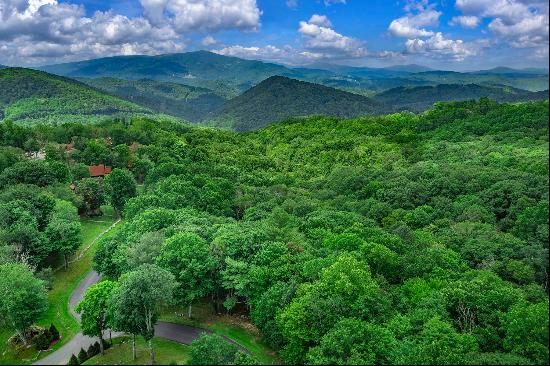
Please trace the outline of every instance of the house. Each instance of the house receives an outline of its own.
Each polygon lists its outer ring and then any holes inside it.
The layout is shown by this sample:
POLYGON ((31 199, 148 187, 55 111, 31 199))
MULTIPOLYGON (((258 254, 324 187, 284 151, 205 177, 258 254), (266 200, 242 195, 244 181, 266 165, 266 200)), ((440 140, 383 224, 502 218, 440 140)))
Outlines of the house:
POLYGON ((90 176, 93 177, 104 177, 109 174, 112 170, 112 168, 111 167, 101 164, 99 165, 91 166, 87 167, 89 168, 90 176))

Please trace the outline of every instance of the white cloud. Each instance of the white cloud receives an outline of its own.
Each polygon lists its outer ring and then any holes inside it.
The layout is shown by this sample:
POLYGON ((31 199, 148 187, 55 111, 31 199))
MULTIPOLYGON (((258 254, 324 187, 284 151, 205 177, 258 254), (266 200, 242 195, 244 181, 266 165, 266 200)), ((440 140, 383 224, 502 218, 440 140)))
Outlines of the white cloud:
POLYGON ((300 65, 314 61, 323 59, 325 56, 319 53, 298 50, 288 45, 281 48, 272 45, 268 45, 263 47, 247 47, 239 45, 235 45, 212 51, 214 52, 226 56, 232 56, 241 58, 274 62, 291 65, 300 65))
POLYGON ((488 40, 482 40, 475 42, 465 42, 461 40, 446 39, 441 32, 437 32, 435 35, 427 39, 408 39, 405 44, 407 54, 424 54, 431 57, 450 57, 457 61, 463 61, 466 57, 474 56, 484 47, 488 46, 488 40))
POLYGON ((338 58, 336 57, 353 58, 362 57, 367 55, 366 51, 363 47, 363 42, 359 40, 339 34, 330 27, 330 21, 324 16, 314 15, 308 22, 304 21, 300 21, 298 30, 304 40, 304 46, 307 50, 324 54, 326 58, 338 58))
POLYGON ((326 16, 314 14, 310 19, 308 22, 322 27, 330 28, 332 27, 332 23, 330 21, 326 16))
POLYGON ((409 2, 405 7, 406 15, 397 19, 393 20, 390 24, 388 29, 391 34, 398 37, 410 38, 421 37, 426 37, 433 36, 435 32, 427 30, 422 27, 437 25, 442 12, 435 10, 435 5, 428 4, 426 0, 420 2, 409 2))
POLYGON ((538 1, 522 0, 456 0, 456 8, 468 15, 491 19, 488 28, 492 33, 508 42, 511 47, 519 48, 536 47, 542 48, 547 47, 549 39, 549 34, 548 30, 549 26, 548 3, 538 1))
POLYGON ((207 36, 203 38, 201 42, 203 46, 209 46, 217 44, 218 42, 214 37, 210 36, 207 36))
POLYGON ((215 31, 231 29, 250 30, 257 30, 260 25, 260 18, 261 12, 257 5, 256 0, 140 0, 143 8, 145 17, 153 24, 159 26, 168 20, 177 32, 202 31, 215 31))
POLYGON ((477 28, 481 20, 481 19, 476 16, 454 16, 449 23, 451 25, 459 25, 465 28, 477 28))
MULTIPOLYGON (((261 13, 254 0, 141 0, 144 8, 144 15, 132 18, 109 11, 105 12, 98 11, 87 17, 84 6, 50 0, 0 0, 0 62, 10 64, 34 64, 119 55, 140 54, 156 54, 183 51, 186 47, 185 33, 197 30, 217 30, 226 29, 253 30, 259 27, 259 18, 261 13)), ((205 40, 211 42, 214 38, 205 40)))

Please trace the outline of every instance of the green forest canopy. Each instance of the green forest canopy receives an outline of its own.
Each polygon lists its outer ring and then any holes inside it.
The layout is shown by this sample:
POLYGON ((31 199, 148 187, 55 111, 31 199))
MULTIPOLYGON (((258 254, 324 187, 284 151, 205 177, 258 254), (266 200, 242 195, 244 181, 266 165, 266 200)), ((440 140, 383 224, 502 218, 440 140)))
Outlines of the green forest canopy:
MULTIPOLYGON (((76 180, 78 163, 99 162, 131 171, 138 182, 144 182, 143 192, 123 202, 124 225, 113 236, 98 243, 94 267, 113 281, 143 265, 157 265, 174 274, 177 282, 176 299, 185 308, 203 296, 220 309, 236 312, 248 309, 251 320, 287 363, 330 364, 548 364, 548 101, 501 105, 484 98, 478 101, 440 103, 424 114, 399 113, 385 116, 350 119, 319 117, 291 120, 256 131, 242 134, 144 119, 116 120, 93 126, 70 124, 29 129, 4 123, 0 125, 2 149, 0 187, 16 184, 38 185, 61 196, 61 191, 51 189, 58 182, 76 180), (30 137, 40 139, 42 144, 69 143, 74 135, 79 137, 68 175, 56 174, 45 180, 39 175, 23 175, 16 172, 37 170, 42 165, 66 162, 68 157, 52 148, 45 161, 28 168, 15 161, 13 148, 23 148, 30 137), (196 260, 178 260, 178 247, 194 248, 187 253, 196 260), (112 137, 112 145, 105 145, 105 137, 112 137)), ((49 221, 34 223, 37 233, 49 221)), ((14 206, 14 194, 6 195, 7 202, 14 206)), ((35 260, 39 266, 43 257, 37 253, 35 260)))

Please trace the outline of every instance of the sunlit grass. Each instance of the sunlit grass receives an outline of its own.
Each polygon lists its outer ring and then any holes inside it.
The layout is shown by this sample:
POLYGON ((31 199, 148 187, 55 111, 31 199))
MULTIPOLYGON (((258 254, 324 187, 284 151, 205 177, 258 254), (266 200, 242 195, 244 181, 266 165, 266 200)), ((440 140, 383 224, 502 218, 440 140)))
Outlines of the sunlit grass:
MULTIPOLYGON (((104 355, 97 355, 83 363, 85 365, 145 365, 149 364, 149 355, 147 345, 142 337, 136 337, 136 344, 137 356, 135 361, 132 360, 132 343, 130 337, 121 337, 113 340, 113 345, 110 349, 106 350, 104 355)), ((164 365, 173 364, 182 365, 186 364, 189 358, 189 346, 183 345, 176 342, 155 337, 153 340, 153 345, 156 364, 164 365)))

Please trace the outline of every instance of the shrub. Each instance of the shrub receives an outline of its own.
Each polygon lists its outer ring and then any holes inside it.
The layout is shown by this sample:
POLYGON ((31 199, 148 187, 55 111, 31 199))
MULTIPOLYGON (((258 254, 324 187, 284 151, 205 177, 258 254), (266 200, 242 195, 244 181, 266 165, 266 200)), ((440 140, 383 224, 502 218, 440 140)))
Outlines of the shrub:
POLYGON ((52 323, 49 328, 49 332, 51 341, 56 341, 60 339, 60 335, 59 332, 53 323, 52 323))
POLYGON ((104 350, 106 350, 110 348, 111 347, 111 343, 106 341, 104 338, 102 341, 104 350))
POLYGON ((78 359, 79 363, 83 363, 89 358, 87 353, 82 347, 78 355, 78 359))
POLYGON ((77 358, 73 353, 69 361, 68 365, 79 365, 79 362, 77 358))
POLYGON ((48 330, 44 330, 44 331, 37 335, 33 338, 33 343, 35 346, 37 350, 46 350, 50 347, 51 341, 50 334, 48 330))
POLYGON ((89 346, 87 353, 89 358, 90 358, 100 353, 100 347, 98 342, 95 342, 95 343, 89 346))

